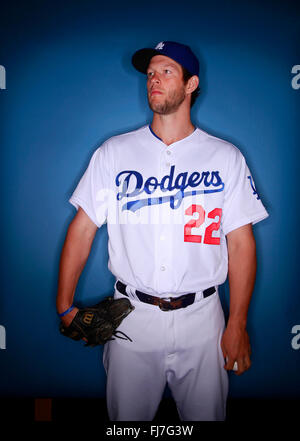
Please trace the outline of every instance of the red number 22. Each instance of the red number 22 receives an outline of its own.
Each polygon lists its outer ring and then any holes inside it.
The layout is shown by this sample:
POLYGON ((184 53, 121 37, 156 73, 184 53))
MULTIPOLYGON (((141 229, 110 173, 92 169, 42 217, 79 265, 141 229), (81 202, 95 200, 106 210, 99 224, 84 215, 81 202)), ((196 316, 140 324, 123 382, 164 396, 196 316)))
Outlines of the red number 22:
MULTIPOLYGON (((192 235, 191 232, 192 228, 198 228, 204 223, 205 219, 205 210, 201 205, 193 204, 185 210, 185 215, 193 215, 196 211, 199 215, 198 219, 191 220, 185 224, 184 229, 184 242, 191 242, 202 243, 202 235, 192 235)), ((203 243, 206 244, 220 245, 220 237, 213 237, 212 234, 213 231, 218 231, 220 227, 222 212, 222 208, 216 208, 207 214, 208 218, 214 219, 218 216, 218 222, 214 222, 207 226, 205 230, 204 239, 203 243)))

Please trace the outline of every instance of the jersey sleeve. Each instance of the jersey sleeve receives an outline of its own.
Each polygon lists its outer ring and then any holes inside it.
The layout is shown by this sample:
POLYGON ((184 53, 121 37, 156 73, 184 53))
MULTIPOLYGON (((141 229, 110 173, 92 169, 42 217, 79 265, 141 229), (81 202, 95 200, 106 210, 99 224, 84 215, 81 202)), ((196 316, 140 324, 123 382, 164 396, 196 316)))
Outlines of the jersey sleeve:
POLYGON ((225 185, 224 207, 222 219, 222 228, 225 235, 226 235, 233 230, 249 223, 254 224, 264 219, 269 215, 264 206, 256 190, 252 176, 244 157, 240 151, 235 146, 232 151, 232 155, 228 170, 228 176, 225 185))
POLYGON ((94 153, 85 172, 79 182, 69 201, 77 210, 80 206, 95 224, 96 224, 99 229, 107 220, 108 208, 108 197, 110 186, 109 168, 107 146, 104 144, 94 152, 94 153))

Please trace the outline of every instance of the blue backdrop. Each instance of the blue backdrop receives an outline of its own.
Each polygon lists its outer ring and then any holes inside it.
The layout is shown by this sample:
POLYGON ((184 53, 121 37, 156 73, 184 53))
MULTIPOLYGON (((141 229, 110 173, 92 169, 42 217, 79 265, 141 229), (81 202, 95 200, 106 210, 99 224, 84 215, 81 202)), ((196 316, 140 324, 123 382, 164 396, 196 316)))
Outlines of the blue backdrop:
MULTIPOLYGON (((68 225, 76 210, 67 202, 96 147, 110 136, 134 129, 148 122, 151 117, 145 95, 145 78, 134 70, 130 62, 133 51, 165 40, 176 40, 190 45, 201 60, 200 84, 202 92, 192 112, 193 121, 201 128, 236 145, 245 156, 255 179, 257 189, 271 217, 254 227, 257 244, 258 266, 256 286, 249 312, 249 330, 252 346, 252 368, 242 376, 230 375, 230 395, 236 397, 299 397, 300 339, 291 331, 300 321, 298 253, 298 198, 300 90, 292 67, 300 64, 299 41, 300 12, 293 2, 259 1, 190 1, 186 3, 176 0, 153 3, 145 1, 108 2, 88 1, 28 1, 1 6, 1 44, 0 63, 6 69, 6 89, 0 90, 1 122, 1 228, 2 236, 0 321, 2 335, 0 355, 0 395, 5 396, 104 396, 105 380, 101 349, 86 347, 59 335, 55 305, 59 257, 68 225)), ((76 298, 79 303, 88 304, 111 293, 114 280, 107 267, 107 231, 105 226, 98 231, 90 258, 79 282, 76 298)), ((228 303, 228 287, 225 283, 221 291, 225 311, 228 303)))

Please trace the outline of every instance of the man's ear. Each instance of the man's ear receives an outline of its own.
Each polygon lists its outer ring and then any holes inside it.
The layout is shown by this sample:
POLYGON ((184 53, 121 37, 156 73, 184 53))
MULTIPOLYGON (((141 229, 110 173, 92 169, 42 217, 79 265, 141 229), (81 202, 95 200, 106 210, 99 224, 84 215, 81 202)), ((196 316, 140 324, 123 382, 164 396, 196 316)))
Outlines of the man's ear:
POLYGON ((196 90, 199 84, 199 77, 197 75, 193 75, 188 81, 186 87, 186 92, 191 94, 195 90, 196 90))

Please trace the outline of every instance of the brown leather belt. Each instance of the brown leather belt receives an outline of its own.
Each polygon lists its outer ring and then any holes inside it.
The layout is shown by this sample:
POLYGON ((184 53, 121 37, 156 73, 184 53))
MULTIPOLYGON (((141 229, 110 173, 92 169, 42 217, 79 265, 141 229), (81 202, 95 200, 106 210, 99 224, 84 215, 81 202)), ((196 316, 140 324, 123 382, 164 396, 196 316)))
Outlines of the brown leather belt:
MULTIPOLYGON (((162 298, 153 296, 142 292, 135 289, 135 292, 140 301, 151 304, 156 305, 163 311, 168 311, 186 307, 194 303, 196 293, 190 293, 177 297, 162 298)), ((126 289, 126 285, 121 282, 122 281, 117 281, 116 286, 117 290, 121 293, 127 296, 126 289)), ((216 292, 215 286, 204 290, 203 293, 203 297, 205 298, 211 295, 216 292)))

